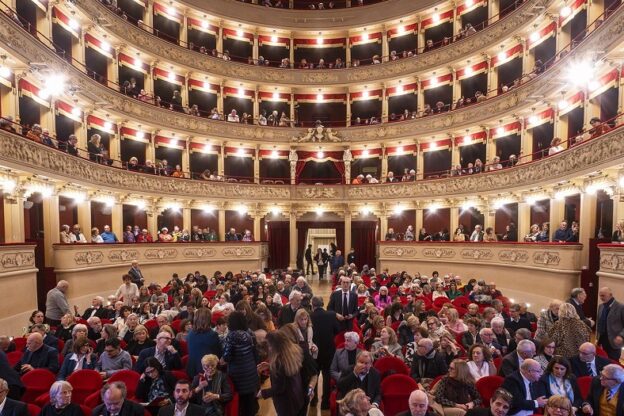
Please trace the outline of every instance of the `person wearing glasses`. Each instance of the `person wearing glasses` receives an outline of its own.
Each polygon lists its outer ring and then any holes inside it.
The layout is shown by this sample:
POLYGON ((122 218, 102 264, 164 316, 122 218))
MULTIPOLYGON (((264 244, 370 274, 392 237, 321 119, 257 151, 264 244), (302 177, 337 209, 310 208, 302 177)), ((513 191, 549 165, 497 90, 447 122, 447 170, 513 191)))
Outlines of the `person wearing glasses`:
POLYGON ((147 348, 141 351, 135 365, 135 371, 142 373, 145 371, 147 359, 154 356, 163 366, 163 368, 169 371, 182 369, 182 365, 181 358, 178 352, 171 344, 173 339, 172 335, 165 331, 158 332, 156 339, 156 345, 153 347, 147 348))
POLYGON ((570 401, 567 397, 560 395, 555 395, 550 397, 546 404, 544 412, 544 416, 574 416, 576 413, 576 409, 572 405, 570 401))
POLYGON ((512 395, 513 399, 510 415, 515 416, 530 416, 537 412, 538 408, 543 408, 547 401, 546 396, 546 392, 543 384, 538 382, 543 372, 539 363, 531 358, 528 358, 523 361, 518 370, 513 372, 505 378, 502 387, 512 395))
POLYGON ((135 395, 137 400, 141 402, 152 415, 156 416, 160 408, 171 403, 176 383, 176 378, 172 375, 170 371, 165 371, 161 363, 154 357, 149 357, 146 361, 146 367, 139 380, 135 395))
POLYGON ((79 405, 71 402, 73 386, 66 381, 55 381, 49 389, 50 402, 44 406, 39 414, 41 416, 82 416, 83 413, 79 405))
POLYGON ((616 364, 610 364, 604 367, 599 377, 595 377, 592 381, 587 399, 582 406, 582 412, 587 415, 598 416, 612 415, 617 416, 624 416, 624 369, 616 364))
POLYGON ((202 357, 201 362, 203 371, 194 377, 191 387, 192 400, 196 403, 201 404, 206 416, 216 416, 225 414, 225 406, 233 397, 231 388, 226 374, 217 369, 219 358, 213 354, 209 354, 202 357))
POLYGON ((121 349, 119 338, 108 338, 104 344, 104 353, 101 354, 96 365, 96 370, 99 371, 103 379, 108 379, 115 373, 122 370, 131 369, 132 367, 132 360, 130 355, 128 352, 121 349))

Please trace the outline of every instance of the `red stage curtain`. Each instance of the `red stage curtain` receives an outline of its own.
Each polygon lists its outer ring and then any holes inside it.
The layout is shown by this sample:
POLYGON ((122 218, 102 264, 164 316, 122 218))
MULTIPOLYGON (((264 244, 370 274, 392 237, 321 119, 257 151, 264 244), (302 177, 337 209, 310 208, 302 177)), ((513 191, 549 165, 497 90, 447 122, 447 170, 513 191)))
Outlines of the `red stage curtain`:
MULTIPOLYGON (((360 271, 363 265, 367 265, 370 267, 375 267, 376 233, 377 221, 354 221, 351 225, 351 231, 352 245, 355 251, 356 259, 356 265, 360 271)), ((345 252, 348 252, 350 248, 346 248, 345 252)))
POLYGON ((290 243, 289 232, 289 221, 271 221, 267 223, 268 229, 269 256, 268 263, 269 269, 285 269, 289 264, 290 243))
POLYGON ((340 173, 341 181, 341 182, 345 183, 344 182, 345 165, 343 161, 333 161, 335 167, 338 171, 340 173))
POLYGON ((299 183, 299 179, 302 172, 303 172, 306 162, 305 160, 298 160, 296 164, 296 171, 295 173, 296 183, 299 183))

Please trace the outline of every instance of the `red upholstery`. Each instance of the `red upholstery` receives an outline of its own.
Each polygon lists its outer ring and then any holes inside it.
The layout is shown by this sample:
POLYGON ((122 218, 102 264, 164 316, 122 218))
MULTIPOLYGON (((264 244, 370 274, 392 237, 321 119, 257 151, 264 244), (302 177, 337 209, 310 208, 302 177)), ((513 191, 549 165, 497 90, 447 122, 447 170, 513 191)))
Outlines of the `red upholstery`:
POLYGON ((444 304, 449 303, 451 302, 449 298, 445 297, 437 297, 433 303, 434 306, 438 308, 441 308, 444 304))
POLYGON ((15 350, 17 351, 13 351, 6 354, 7 356, 8 361, 11 367, 13 367, 18 363, 24 353, 20 350, 15 350))
POLYGON ((41 408, 31 403, 28 403, 27 406, 29 416, 38 416, 41 411, 41 408))
POLYGON ((72 385, 73 389, 72 396, 72 403, 82 404, 86 398, 91 394, 99 390, 102 386, 102 377, 96 370, 83 369, 72 373, 66 380, 68 382, 72 385))
POLYGON ((493 363, 497 370, 499 370, 501 368, 502 362, 502 357, 495 357, 497 358, 493 358, 493 363))
POLYGON ((183 340, 179 340, 178 342, 180 349, 180 355, 183 356, 188 355, 188 346, 187 342, 183 340))
POLYGON ((34 400, 34 404, 40 407, 44 407, 46 405, 50 402, 50 397, 49 392, 45 392, 39 396, 34 400))
POLYGON ((475 386, 481 396, 483 405, 487 407, 494 392, 503 384, 504 378, 499 376, 494 375, 490 376, 483 377, 476 382, 475 386))
POLYGON ((13 339, 13 343, 14 342, 16 347, 16 351, 23 351, 26 345, 26 337, 17 337, 13 339))
POLYGON ((436 377, 435 377, 430 384, 430 390, 434 388, 433 387, 446 375, 440 375, 436 377))
POLYGON ((239 395, 236 391, 233 384, 229 378, 228 379, 233 396, 232 400, 225 405, 225 410, 226 416, 238 416, 239 412, 239 395))
POLYGON ((530 329, 532 333, 536 332, 537 327, 537 323, 535 322, 530 322, 530 329))
POLYGON ((455 307, 460 307, 466 309, 470 303, 472 303, 468 297, 464 296, 460 296, 456 298, 451 302, 455 307))
MULTIPOLYGON (((89 408, 94 408, 101 404, 102 404, 101 394, 101 390, 99 390, 87 396, 87 397, 84 402, 84 406, 88 407, 89 408)), ((129 394, 127 395, 128 399, 132 399, 134 397, 129 394)))
POLYGON ((396 321, 391 324, 391 328, 396 332, 398 329, 398 328, 402 322, 403 321, 396 321))
POLYGON ((140 378, 140 374, 134 371, 130 370, 122 370, 113 374, 108 380, 108 382, 121 381, 125 383, 127 391, 127 398, 134 398, 137 386, 140 378))
POLYGON ((283 295, 281 295, 282 303, 284 305, 286 305, 289 301, 288 297, 287 297, 283 295))
POLYGON ((408 375, 400 374, 393 374, 383 379, 381 383, 381 391, 384 415, 389 416, 393 416, 401 412, 408 410, 408 400, 411 392, 418 389, 417 382, 408 375))
POLYGON ((577 378, 577 383, 579 387, 580 392, 583 399, 586 400, 589 394, 592 380, 592 376, 582 376, 577 378))
POLYGON ((365 303, 367 298, 365 297, 363 297, 359 296, 358 299, 358 306, 360 307, 365 303))
POLYGON ((334 345, 336 346, 340 344, 345 342, 345 340, 344 336, 345 332, 344 331, 339 333, 334 337, 334 345))
POLYGON ((149 320, 144 322, 143 326, 144 325, 148 331, 149 332, 150 332, 158 327, 158 324, 156 320, 155 319, 151 319, 149 320))
POLYGON ((217 292, 216 290, 206 290, 208 291, 204 292, 203 296, 209 299, 210 300, 212 300, 215 296, 217 292))
POLYGON ((177 319, 179 320, 176 320, 172 321, 170 325, 172 329, 176 334, 179 332, 180 332, 180 328, 181 320, 177 319))
POLYGON ((336 404, 337 396, 337 391, 335 390, 333 390, 330 395, 330 412, 331 416, 337 416, 337 402, 336 404))
POLYGON ((172 370, 171 373, 177 380, 187 379, 189 378, 186 372, 181 370, 172 370))
POLYGON ((596 346, 596 355, 597 355, 604 358, 609 358, 608 354, 607 353, 602 347, 598 346, 596 346))
POLYGON ((46 369, 33 369, 22 376, 21 380, 25 387, 25 391, 21 399, 24 402, 34 404, 36 399, 41 395, 48 392, 51 386, 56 380, 55 374, 46 369))
POLYGON ((87 406, 81 404, 80 407, 82 411, 83 415, 84 416, 91 416, 92 412, 92 409, 87 406))
POLYGON ((225 315, 221 312, 216 312, 212 314, 211 319, 211 323, 214 325, 216 325, 219 318, 224 316, 225 315))
POLYGON ((382 357, 374 362, 374 367, 380 372, 382 380, 385 378, 395 374, 409 375, 409 369, 405 363, 401 359, 394 357, 382 357))
POLYGON ((185 368, 186 369, 188 365, 189 357, 188 355, 185 355, 181 357, 181 361, 184 369, 185 368))

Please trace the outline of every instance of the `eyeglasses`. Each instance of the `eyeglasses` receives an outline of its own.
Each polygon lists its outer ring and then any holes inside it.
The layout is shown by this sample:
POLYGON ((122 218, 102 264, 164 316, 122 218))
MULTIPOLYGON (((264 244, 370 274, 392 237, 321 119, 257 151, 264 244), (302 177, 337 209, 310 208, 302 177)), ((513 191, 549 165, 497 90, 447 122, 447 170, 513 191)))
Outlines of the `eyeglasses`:
POLYGON ((549 406, 548 406, 549 409, 555 412, 566 412, 566 413, 570 412, 571 409, 568 407, 549 406))
POLYGON ((160 337, 156 339, 159 340, 166 340, 170 341, 173 339, 170 337, 160 337))
POLYGON ((610 381, 616 381, 618 380, 614 378, 610 378, 603 374, 600 374, 599 377, 600 379, 610 381))

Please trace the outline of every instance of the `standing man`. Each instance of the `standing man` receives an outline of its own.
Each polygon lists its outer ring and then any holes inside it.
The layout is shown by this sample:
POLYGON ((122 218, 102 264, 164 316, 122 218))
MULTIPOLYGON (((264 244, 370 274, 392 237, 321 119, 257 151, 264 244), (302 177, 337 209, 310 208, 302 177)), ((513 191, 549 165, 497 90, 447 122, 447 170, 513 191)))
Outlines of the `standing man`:
POLYGON ((332 273, 337 273, 337 271, 340 267, 344 266, 345 262, 344 258, 341 252, 341 250, 337 250, 335 255, 331 259, 331 269, 332 273))
POLYGON ((355 264, 356 258, 355 252, 354 248, 351 248, 351 249, 347 256, 347 265, 355 264))
POLYGON ((141 271, 137 260, 133 260, 131 264, 131 267, 128 272, 128 275, 130 275, 132 283, 136 284, 138 288, 142 287, 144 283, 144 278, 141 271))
POLYGON ((358 299, 357 294, 351 291, 351 279, 346 276, 342 276, 340 280, 340 288, 333 292, 330 296, 330 300, 327 309, 336 313, 336 317, 339 322, 340 331, 351 331, 353 326, 352 322, 353 318, 357 316, 358 312, 358 299))
POLYGON ((56 287, 48 291, 46 298, 46 314, 45 312, 46 322, 51 326, 59 326, 61 322, 61 318, 66 314, 71 313, 71 311, 65 294, 69 286, 68 281, 62 280, 57 283, 56 287))
POLYGON ((602 346, 610 358, 618 361, 621 353, 621 349, 624 345, 624 306, 614 299, 611 288, 604 287, 599 290, 599 297, 602 303, 598 309, 598 318, 597 331, 598 345, 602 346))
POLYGON ((590 318, 586 317, 583 309, 583 305, 587 297, 586 291, 582 288, 574 288, 571 292, 571 298, 566 302, 573 305, 579 317, 588 327, 592 328, 596 323, 590 318))
POLYGON ((308 244, 307 248, 305 252, 306 270, 306 275, 310 275, 310 267, 312 270, 312 275, 315 275, 314 266, 312 255, 312 244, 308 244))
MULTIPOLYGON (((316 360, 319 369, 322 373, 323 379, 323 396, 320 409, 325 410, 329 409, 330 378, 330 368, 335 351, 334 338, 340 331, 337 319, 337 314, 333 311, 327 311, 323 309, 323 298, 316 296, 311 299, 312 311, 310 318, 314 329, 313 338, 314 343, 318 348, 318 356, 316 360)), ((318 397, 317 390, 315 387, 315 397, 311 403, 318 403, 318 397)))

